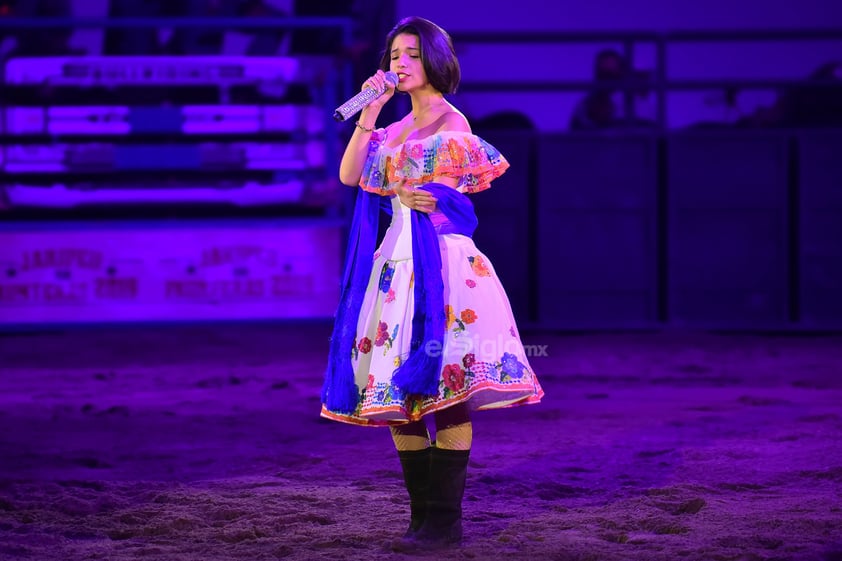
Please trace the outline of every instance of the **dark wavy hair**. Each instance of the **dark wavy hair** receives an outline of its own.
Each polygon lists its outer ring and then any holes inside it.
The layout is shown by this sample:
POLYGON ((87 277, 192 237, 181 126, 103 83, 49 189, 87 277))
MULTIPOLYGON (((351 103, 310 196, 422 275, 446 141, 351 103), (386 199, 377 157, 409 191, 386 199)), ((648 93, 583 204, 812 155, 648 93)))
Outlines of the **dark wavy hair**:
POLYGON ((419 38, 421 61, 429 82, 438 92, 451 94, 456 92, 461 78, 461 72, 460 67, 451 38, 445 30, 431 21, 417 16, 410 16, 400 20, 387 35, 385 49, 380 60, 380 68, 385 71, 389 70, 390 64, 392 44, 396 36, 403 33, 415 35, 419 38))

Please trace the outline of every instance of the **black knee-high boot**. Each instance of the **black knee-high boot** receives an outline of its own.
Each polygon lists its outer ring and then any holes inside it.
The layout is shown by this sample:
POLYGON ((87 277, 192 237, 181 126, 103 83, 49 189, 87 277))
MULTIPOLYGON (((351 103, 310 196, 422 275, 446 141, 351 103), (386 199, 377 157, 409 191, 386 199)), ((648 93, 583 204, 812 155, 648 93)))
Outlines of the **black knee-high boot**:
POLYGON ((401 549, 427 549, 452 545, 462 541, 462 505, 470 450, 455 450, 432 448, 430 466, 430 485, 424 521, 418 531, 401 541, 401 549))
POLYGON ((404 536, 405 538, 414 534, 422 525, 426 513, 430 476, 431 447, 422 450, 412 451, 398 451, 406 488, 409 494, 411 518, 409 526, 404 536))

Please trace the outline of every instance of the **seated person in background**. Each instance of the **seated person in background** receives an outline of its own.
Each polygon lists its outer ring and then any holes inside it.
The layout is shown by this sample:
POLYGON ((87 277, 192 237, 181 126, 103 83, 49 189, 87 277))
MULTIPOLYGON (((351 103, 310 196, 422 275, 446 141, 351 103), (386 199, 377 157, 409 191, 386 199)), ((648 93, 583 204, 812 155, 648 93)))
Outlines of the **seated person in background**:
MULTIPOLYGON (((621 115, 622 107, 622 99, 616 100, 618 90, 606 87, 592 90, 576 105, 570 123, 571 130, 591 130, 612 127, 621 115)), ((614 50, 603 50, 597 54, 594 65, 594 79, 597 84, 608 84, 622 80, 626 74, 626 63, 624 57, 618 52, 614 50)))
MULTIPOLYGON (((570 121, 570 130, 583 131, 636 126, 654 126, 654 121, 641 119, 634 114, 634 104, 630 115, 626 112, 625 94, 621 86, 622 82, 630 78, 645 78, 647 74, 630 70, 624 57, 617 50, 609 49, 598 52, 594 65, 594 80, 597 86, 590 91, 575 107, 570 121)), ((641 90, 628 92, 635 97, 632 102, 645 99, 648 95, 648 90, 641 90)))

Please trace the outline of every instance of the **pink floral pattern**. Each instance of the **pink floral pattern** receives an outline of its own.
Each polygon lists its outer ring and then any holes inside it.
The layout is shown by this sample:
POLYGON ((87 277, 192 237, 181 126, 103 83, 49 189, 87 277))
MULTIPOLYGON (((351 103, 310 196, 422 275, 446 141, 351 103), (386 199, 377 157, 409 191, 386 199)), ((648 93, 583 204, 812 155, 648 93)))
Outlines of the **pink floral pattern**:
MULTIPOLYGON (((393 374, 407 359, 413 346, 414 275, 410 244, 411 232, 404 236, 392 236, 407 245, 399 247, 384 245, 375 252, 372 270, 359 317, 352 361, 361 400, 357 409, 351 416, 322 409, 322 416, 345 422, 370 426, 402 424, 462 401, 476 410, 535 403, 541 400, 543 391, 529 364, 526 349, 517 335, 514 318, 505 292, 487 258, 477 249, 470 237, 449 235, 438 238, 448 251, 442 251, 444 283, 447 288, 443 311, 446 329, 442 347, 424 350, 441 354, 441 368, 437 394, 429 396, 406 395, 392 383, 393 374)), ((407 210, 393 193, 394 182, 405 179, 410 185, 424 183, 436 176, 460 177, 457 189, 469 193, 487 188, 491 180, 504 172, 509 165, 495 149, 474 135, 463 133, 443 133, 394 148, 384 147, 385 138, 381 129, 373 134, 361 185, 363 189, 390 196, 393 217, 407 210)), ((389 229, 411 227, 411 221, 394 221, 389 229)))
POLYGON ((458 190, 467 193, 475 193, 489 188, 491 181, 503 174, 509 166, 508 161, 489 143, 473 134, 462 132, 442 132, 423 139, 414 139, 394 148, 385 147, 385 131, 379 129, 372 136, 369 146, 369 157, 365 165, 359 186, 365 190, 383 195, 392 195, 396 184, 404 181, 408 187, 428 183, 436 177, 453 177, 459 179, 458 190))

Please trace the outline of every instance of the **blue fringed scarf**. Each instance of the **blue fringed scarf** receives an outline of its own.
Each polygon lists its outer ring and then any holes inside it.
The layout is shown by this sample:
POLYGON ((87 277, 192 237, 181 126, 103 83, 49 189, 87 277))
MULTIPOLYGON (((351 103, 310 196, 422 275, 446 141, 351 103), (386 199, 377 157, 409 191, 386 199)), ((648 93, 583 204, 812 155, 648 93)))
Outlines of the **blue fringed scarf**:
MULTIPOLYGON (((438 209, 450 220, 438 233, 427 214, 417 211, 411 212, 412 244, 414 283, 414 308, 409 358, 394 372, 392 380, 402 393, 423 396, 437 396, 445 327, 445 321, 441 255, 437 234, 454 233, 472 236, 477 224, 477 219, 469 198, 452 188, 438 183, 430 183, 418 188, 429 191, 437 200, 438 209)), ((351 353, 355 338, 358 319, 371 272, 379 222, 379 211, 384 198, 376 194, 359 190, 349 237, 340 299, 330 343, 328 365, 321 397, 327 409, 336 413, 351 414, 356 410, 360 397, 351 362, 351 353)))

